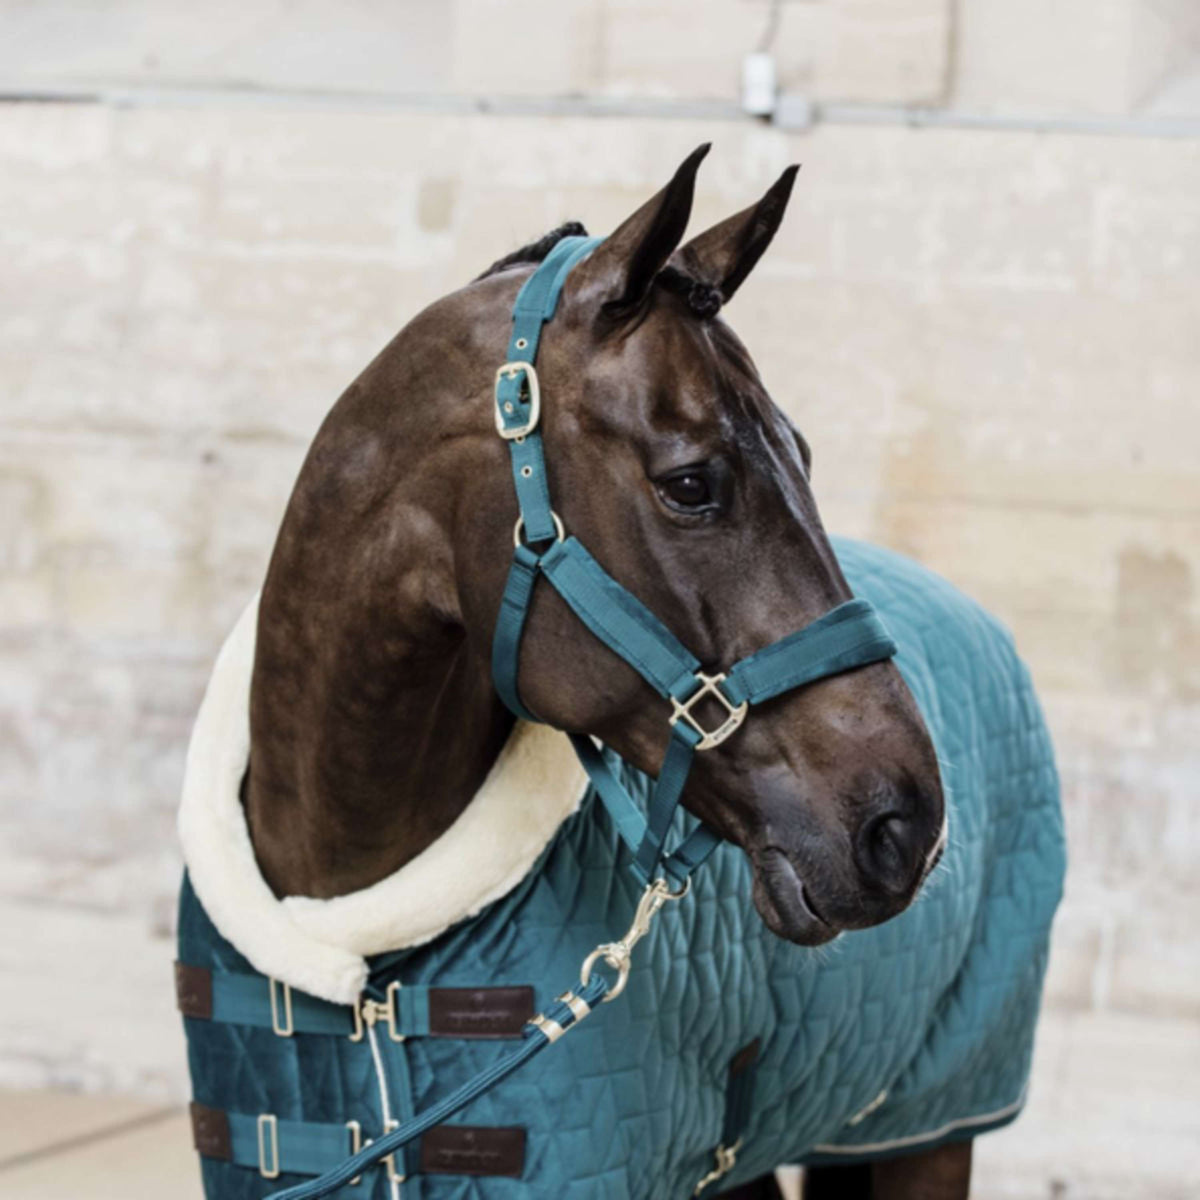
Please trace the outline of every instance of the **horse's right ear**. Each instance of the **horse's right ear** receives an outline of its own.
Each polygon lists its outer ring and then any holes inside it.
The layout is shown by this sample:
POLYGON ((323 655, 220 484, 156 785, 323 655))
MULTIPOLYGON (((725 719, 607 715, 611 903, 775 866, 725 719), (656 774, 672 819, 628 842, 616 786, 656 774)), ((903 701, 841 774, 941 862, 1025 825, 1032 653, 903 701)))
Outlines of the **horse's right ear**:
POLYGON ((691 211, 696 172, 711 145, 707 143, 700 146, 684 160, 669 183, 658 193, 629 217, 571 273, 569 287, 574 299, 601 308, 606 315, 619 318, 638 310, 647 297, 655 278, 683 237, 691 211))

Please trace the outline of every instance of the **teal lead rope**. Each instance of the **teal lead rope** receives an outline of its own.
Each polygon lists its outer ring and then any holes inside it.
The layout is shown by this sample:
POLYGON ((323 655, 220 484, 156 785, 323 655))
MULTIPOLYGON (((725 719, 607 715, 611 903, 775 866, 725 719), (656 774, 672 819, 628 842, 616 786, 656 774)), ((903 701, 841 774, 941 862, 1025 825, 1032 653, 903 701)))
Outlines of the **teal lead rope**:
POLYGON ((543 327, 552 317, 569 271, 599 243, 599 239, 563 238, 522 286, 516 300, 507 362, 495 374, 495 422, 498 434, 508 442, 520 515, 514 531, 515 548, 494 632, 492 663, 494 684, 504 704, 520 718, 538 721, 519 698, 518 665, 521 640, 537 580, 544 577, 592 634, 628 663, 672 706, 668 746, 646 814, 642 813, 594 740, 573 734, 572 745, 632 857, 631 868, 645 887, 630 929, 621 940, 599 946, 582 965, 580 981, 526 1025, 521 1045, 427 1110, 378 1139, 320 1178, 275 1193, 270 1200, 318 1200, 470 1104, 580 1022, 599 1003, 617 998, 628 980, 632 950, 663 905, 686 895, 692 875, 720 843, 718 835, 700 824, 668 855, 665 844, 696 752, 718 747, 743 724, 749 708, 818 679, 892 657, 897 648, 870 604, 860 598, 843 603, 806 627, 739 661, 726 674, 705 675, 700 663, 642 602, 613 578, 565 528, 551 505, 540 425, 542 397, 535 362, 543 327), (719 727, 709 730, 700 724, 692 709, 709 695, 726 711, 719 727), (600 961, 617 974, 612 984, 593 971, 600 961))
POLYGON ((522 1044, 437 1103, 398 1128, 380 1137, 319 1178, 273 1193, 269 1200, 317 1200, 342 1187, 431 1128, 440 1124, 521 1067, 580 1019, 575 1012, 581 1005, 586 1007, 584 1014, 605 998, 609 985, 599 976, 595 976, 588 985, 555 1001, 542 1016, 526 1026, 522 1044))

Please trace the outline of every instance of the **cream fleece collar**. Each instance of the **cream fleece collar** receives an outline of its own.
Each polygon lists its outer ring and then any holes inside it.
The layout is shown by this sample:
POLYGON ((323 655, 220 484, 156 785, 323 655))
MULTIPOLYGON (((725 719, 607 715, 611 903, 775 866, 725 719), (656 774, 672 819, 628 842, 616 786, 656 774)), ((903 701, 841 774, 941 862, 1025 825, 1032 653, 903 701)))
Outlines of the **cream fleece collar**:
POLYGON ((247 607, 218 655, 189 743, 178 827, 193 889, 217 928, 259 971, 306 992, 341 1004, 355 1001, 368 977, 365 956, 422 944, 508 893, 527 873, 564 820, 577 809, 586 789, 586 779, 565 736, 547 727, 519 722, 476 796, 452 826, 421 855, 373 886, 328 901, 296 896, 277 900, 258 870, 239 793, 249 754, 249 699, 258 611, 257 596, 247 607))

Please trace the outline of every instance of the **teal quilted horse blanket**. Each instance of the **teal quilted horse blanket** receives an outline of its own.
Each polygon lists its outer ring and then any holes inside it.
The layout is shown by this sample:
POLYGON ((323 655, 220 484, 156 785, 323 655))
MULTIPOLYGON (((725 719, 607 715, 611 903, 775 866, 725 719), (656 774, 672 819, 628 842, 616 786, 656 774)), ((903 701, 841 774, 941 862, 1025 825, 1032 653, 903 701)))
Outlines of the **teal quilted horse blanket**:
MULTIPOLYGON (((789 1163, 856 1161, 976 1135, 1013 1120, 1024 1101, 1052 918, 1062 891, 1064 843, 1053 749, 1029 677, 1005 629, 952 586, 913 562, 871 545, 834 540, 852 590, 875 604, 900 648, 895 661, 915 696, 937 747, 949 813, 948 849, 913 906, 900 917, 815 950, 788 944, 767 931, 752 905, 750 867, 738 848, 723 845, 694 879, 691 895, 665 911, 640 947, 626 993, 461 1114, 337 1194, 369 1200, 494 1200, 522 1196, 641 1200, 691 1196, 735 1132, 738 1148, 706 1196, 789 1163)), ((621 864, 625 852, 601 805, 576 782, 563 785, 547 831, 491 877, 469 857, 461 863, 462 886, 486 875, 475 904, 442 930, 407 916, 421 905, 413 896, 355 909, 392 935, 337 937, 300 901, 264 900, 265 884, 235 880, 226 863, 249 852, 234 794, 220 819, 237 849, 204 848, 196 811, 210 791, 234 788, 245 745, 234 748, 224 783, 204 777, 181 817, 189 869, 180 900, 177 979, 194 1093, 193 1124, 208 1200, 254 1200, 328 1169, 359 1144, 425 1108, 505 1052, 506 1039, 574 977, 589 951, 627 929, 641 890, 621 864), (376 1003, 374 1024, 351 1004, 359 989, 376 1003), (280 948, 306 939, 313 952, 301 962, 280 948)), ((189 777, 207 747, 193 740, 189 777)), ((536 781, 528 785, 529 806, 542 805, 536 781)), ((622 768, 644 795, 650 781, 622 768)))

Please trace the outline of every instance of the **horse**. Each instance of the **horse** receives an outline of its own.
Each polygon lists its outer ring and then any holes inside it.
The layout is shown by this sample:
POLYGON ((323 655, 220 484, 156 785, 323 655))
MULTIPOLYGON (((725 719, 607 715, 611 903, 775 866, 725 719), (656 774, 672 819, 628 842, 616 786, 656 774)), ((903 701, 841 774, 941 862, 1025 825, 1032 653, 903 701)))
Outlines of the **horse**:
MULTIPOLYGON (((738 914, 739 943, 816 987, 846 947, 915 919, 948 851, 947 745, 930 734, 931 699, 888 653, 824 675, 749 710, 730 702, 716 674, 668 717, 662 693, 588 627, 557 589, 534 588, 513 664, 523 721, 502 698, 492 664, 513 547, 526 545, 494 373, 512 333, 514 301, 542 263, 587 232, 572 222, 509 254, 416 316, 351 384, 320 426, 294 486, 259 597, 219 661, 190 753, 181 824, 189 873, 181 903, 179 985, 197 1098, 192 1117, 210 1199, 265 1196, 270 1180, 321 1172, 299 1162, 319 1141, 316 1125, 288 1127, 321 1106, 303 1097, 308 1080, 337 1074, 342 1104, 400 1071, 420 1095, 437 1095, 446 1075, 491 1063, 491 1035, 526 1027, 534 1000, 506 974, 500 988, 421 990, 428 953, 452 964, 482 945, 491 971, 508 969, 527 897, 594 853, 616 868, 625 853, 605 813, 593 819, 564 733, 603 752, 628 783, 663 775, 676 719, 721 737, 691 762, 673 830, 711 830, 720 880, 713 911, 738 914), (227 1116, 213 1101, 233 1073, 250 1075, 276 1045, 303 1056, 249 1087, 259 1115, 227 1116), (306 1020, 361 1055, 363 1076, 304 1039, 306 1020), (229 799, 218 823, 187 799, 213 789, 218 773, 229 799), (405 974, 361 1004, 355 996, 381 968, 405 974), (428 1006, 404 1027, 399 1010, 415 996, 428 1006), (269 1094, 284 1073, 296 1113, 269 1094), (221 737, 235 744, 218 772, 210 763, 221 737), (209 1030, 247 1024, 218 1050, 209 1030), (456 1023, 460 1042, 428 1036, 456 1023)), ((810 443, 775 403, 723 312, 779 229, 796 176, 790 167, 757 203, 684 242, 704 145, 606 239, 583 247, 566 275, 532 369, 509 383, 527 404, 534 386, 557 541, 566 528, 713 673, 854 601, 847 564, 856 562, 855 586, 885 567, 827 536, 814 499, 810 443)), ((651 1153, 634 1173, 575 1178, 561 1160, 552 1174, 496 1087, 485 1102, 498 1128, 441 1126, 426 1133, 418 1166, 394 1153, 385 1172, 360 1173, 374 1195, 464 1196, 689 1194, 651 1153)), ((929 1139, 806 1153, 806 1200, 966 1200, 973 1134, 988 1123, 968 1121, 929 1139)), ((1016 1020, 1024 1046, 1031 1036, 1058 867, 1053 768, 1031 696, 1020 692, 1021 730, 1010 719, 1000 734, 1030 741, 1037 759, 1022 778, 1046 823, 1050 865, 1041 907, 1026 914, 1021 986, 1035 995, 1016 1020)), ((781 1196, 771 1170, 788 1159, 756 1158, 722 1140, 712 1172, 691 1168, 697 1189, 748 1200, 781 1196)), ((325 1119, 340 1156, 396 1123, 383 1082, 373 1130, 343 1113, 325 1119)), ((781 1051, 768 1077, 814 1092, 800 1056, 781 1051)), ((677 989, 687 991, 697 926, 679 944, 677 989)), ((552 1042, 579 1013, 566 994, 557 1022, 537 1017, 552 1042)), ((636 893, 605 885, 616 911, 645 915, 636 893)), ((838 1119, 867 1130, 886 1093, 838 1119)), ((1007 658, 978 669, 999 689, 1019 670, 1007 658)), ((536 935, 548 947, 567 937, 568 912, 536 935)), ((737 1057, 773 1062, 769 1031, 737 1057)), ((634 966, 628 1003, 655 1007, 634 966)), ((703 897, 703 867, 675 915, 703 897)), ((625 1064, 626 1071, 670 1052, 655 1045, 625 1064)), ((938 626, 959 600, 928 601, 938 626)), ((896 1016, 876 1039, 902 1041, 896 1016)), ((932 1006, 957 986, 949 969, 932 1006)), ((589 1107, 585 1078, 571 1104, 589 1107)), ((879 1067, 895 1080, 905 1063, 879 1067)))

